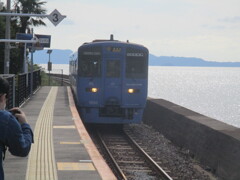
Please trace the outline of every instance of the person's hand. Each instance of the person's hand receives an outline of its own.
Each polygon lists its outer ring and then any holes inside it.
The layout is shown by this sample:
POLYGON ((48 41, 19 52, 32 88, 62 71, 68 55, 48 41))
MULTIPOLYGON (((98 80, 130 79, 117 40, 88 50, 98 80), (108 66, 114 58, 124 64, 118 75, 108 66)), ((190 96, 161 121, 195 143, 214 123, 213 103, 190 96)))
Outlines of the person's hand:
POLYGON ((9 110, 15 117, 16 117, 20 124, 27 123, 27 121, 25 113, 19 108, 16 107, 9 110))

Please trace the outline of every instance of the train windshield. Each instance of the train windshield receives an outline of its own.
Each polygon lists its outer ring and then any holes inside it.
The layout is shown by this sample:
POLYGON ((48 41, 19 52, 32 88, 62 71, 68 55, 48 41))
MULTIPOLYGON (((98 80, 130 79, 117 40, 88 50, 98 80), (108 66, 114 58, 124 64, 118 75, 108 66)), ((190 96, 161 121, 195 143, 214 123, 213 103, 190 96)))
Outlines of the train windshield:
POLYGON ((100 77, 101 75, 101 55, 100 48, 87 48, 89 49, 84 49, 80 51, 79 52, 79 76, 84 77, 100 77))
POLYGON ((129 78, 147 78, 147 76, 148 62, 147 64, 148 57, 147 53, 144 52, 139 50, 132 49, 128 48, 130 49, 127 49, 126 58, 126 77, 129 78))
POLYGON ((107 60, 107 77, 113 78, 117 78, 120 77, 120 67, 121 69, 120 65, 120 61, 118 60, 107 60))

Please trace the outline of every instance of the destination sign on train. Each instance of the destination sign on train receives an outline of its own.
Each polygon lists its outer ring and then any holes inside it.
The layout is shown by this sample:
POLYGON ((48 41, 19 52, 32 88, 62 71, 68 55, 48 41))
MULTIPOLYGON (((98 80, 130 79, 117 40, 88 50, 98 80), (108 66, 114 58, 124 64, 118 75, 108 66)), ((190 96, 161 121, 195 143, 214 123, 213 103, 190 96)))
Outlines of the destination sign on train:
POLYGON ((127 56, 142 57, 145 55, 142 53, 127 53, 127 56))
POLYGON ((122 48, 120 47, 112 47, 110 46, 106 48, 108 50, 106 51, 115 52, 121 52, 122 48))
POLYGON ((101 55, 101 53, 99 52, 83 52, 83 55, 101 55))

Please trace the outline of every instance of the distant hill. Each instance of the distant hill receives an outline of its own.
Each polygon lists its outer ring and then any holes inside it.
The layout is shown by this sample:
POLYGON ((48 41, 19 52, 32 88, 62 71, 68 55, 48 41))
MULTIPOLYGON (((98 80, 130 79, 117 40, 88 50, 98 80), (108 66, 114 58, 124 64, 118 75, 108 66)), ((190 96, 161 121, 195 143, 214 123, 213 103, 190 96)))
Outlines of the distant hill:
MULTIPOLYGON (((157 56, 150 54, 149 57, 149 65, 152 66, 188 66, 209 67, 240 67, 240 62, 224 62, 206 61, 202 59, 198 58, 181 57, 163 56, 157 56)), ((69 56, 74 52, 70 50, 66 50, 54 49, 53 50, 50 57, 53 64, 68 64, 69 62, 69 56)), ((49 60, 49 54, 47 54, 47 50, 43 50, 39 51, 34 52, 34 63, 37 64, 46 64, 49 60)))
POLYGON ((193 58, 185 57, 178 57, 164 56, 160 56, 158 57, 151 54, 149 56, 149 65, 152 66, 189 66, 208 67, 240 67, 240 62, 224 62, 206 61, 202 59, 198 58, 191 57, 193 58))

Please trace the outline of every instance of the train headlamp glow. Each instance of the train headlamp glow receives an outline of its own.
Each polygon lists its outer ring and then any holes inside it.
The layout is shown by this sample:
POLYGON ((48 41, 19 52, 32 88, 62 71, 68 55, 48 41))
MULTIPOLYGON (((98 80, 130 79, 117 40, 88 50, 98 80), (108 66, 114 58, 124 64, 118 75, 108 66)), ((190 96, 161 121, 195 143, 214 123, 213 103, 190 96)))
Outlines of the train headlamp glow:
POLYGON ((86 91, 89 92, 95 93, 98 92, 98 88, 86 88, 86 91))
POLYGON ((90 88, 90 91, 94 93, 95 93, 99 90, 96 88, 90 88))
POLYGON ((132 94, 133 92, 134 94, 134 89, 128 89, 128 93, 132 94))
POLYGON ((137 89, 134 89, 130 88, 129 90, 128 88, 128 93, 130 94, 137 93, 141 90, 137 89))

